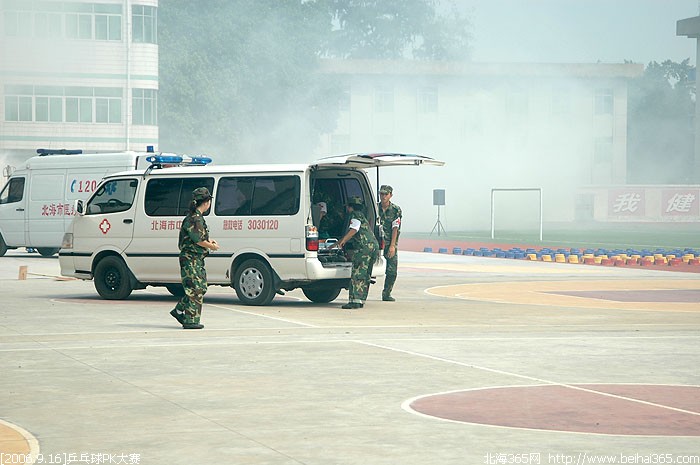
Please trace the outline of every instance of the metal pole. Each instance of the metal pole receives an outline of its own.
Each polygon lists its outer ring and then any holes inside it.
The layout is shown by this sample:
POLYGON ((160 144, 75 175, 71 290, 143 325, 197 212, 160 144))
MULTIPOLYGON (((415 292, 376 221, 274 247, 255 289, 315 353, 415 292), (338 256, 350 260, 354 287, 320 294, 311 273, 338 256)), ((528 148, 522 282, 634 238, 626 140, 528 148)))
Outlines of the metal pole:
POLYGON ((495 233, 495 225, 494 221, 495 215, 494 198, 495 192, 493 188, 491 191, 491 239, 494 239, 495 233))
POLYGON ((539 238, 541 242, 543 239, 543 191, 540 187, 539 191, 540 195, 540 210, 539 208, 540 216, 540 233, 539 238))

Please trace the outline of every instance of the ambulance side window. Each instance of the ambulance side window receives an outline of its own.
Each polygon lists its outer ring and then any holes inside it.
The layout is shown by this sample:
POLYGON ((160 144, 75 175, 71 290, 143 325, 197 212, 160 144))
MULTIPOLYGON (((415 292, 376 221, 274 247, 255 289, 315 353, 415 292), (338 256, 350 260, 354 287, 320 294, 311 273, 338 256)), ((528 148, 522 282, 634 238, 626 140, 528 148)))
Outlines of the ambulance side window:
POLYGON ((300 178, 296 176, 260 176, 256 177, 223 177, 219 182, 215 197, 215 212, 217 216, 254 216, 277 215, 294 215, 299 211, 300 197, 300 178))
POLYGON ((25 182, 25 178, 12 178, 7 184, 3 190, 0 194, 0 204, 6 204, 20 202, 23 198, 24 188, 25 182))
POLYGON ((243 216, 250 215, 250 212, 254 178, 248 177, 226 177, 220 179, 217 190, 217 194, 215 198, 215 213, 219 216, 243 216))
POLYGON ((299 209, 300 197, 300 180, 298 176, 277 176, 275 177, 260 177, 256 178, 251 211, 251 215, 293 215, 297 213, 299 209))
POLYGON ((153 179, 149 180, 146 189, 144 205, 145 211, 148 216, 175 216, 184 217, 188 212, 193 190, 200 187, 205 187, 211 192, 213 192, 214 178, 165 178, 163 179, 153 179))
POLYGON ((121 212, 129 210, 133 204, 138 183, 136 179, 120 179, 109 181, 101 185, 95 194, 90 200, 86 208, 86 214, 89 215, 121 212))

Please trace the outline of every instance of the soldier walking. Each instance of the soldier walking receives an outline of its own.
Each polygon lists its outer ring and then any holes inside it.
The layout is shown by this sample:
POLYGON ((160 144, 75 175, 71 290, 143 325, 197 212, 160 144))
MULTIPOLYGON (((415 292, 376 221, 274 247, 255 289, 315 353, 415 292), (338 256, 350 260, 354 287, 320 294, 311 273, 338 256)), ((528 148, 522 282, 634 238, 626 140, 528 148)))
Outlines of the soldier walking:
POLYGON ((346 206, 350 219, 349 229, 343 238, 333 246, 342 247, 349 241, 353 247, 351 281, 349 291, 349 302, 341 307, 345 309, 355 309, 363 307, 368 294, 373 265, 379 254, 379 245, 370 227, 364 212, 364 205, 361 197, 351 197, 346 206))
POLYGON ((395 301, 395 298, 390 295, 397 277, 398 259, 398 239, 399 239, 402 214, 401 208, 390 201, 393 195, 393 188, 388 185, 382 185, 379 192, 380 196, 379 214, 384 234, 385 245, 383 254, 386 259, 386 271, 382 297, 382 301, 395 301))
POLYGON ((203 215, 211 206, 212 197, 207 187, 201 187, 193 190, 190 210, 181 225, 178 244, 180 249, 179 260, 182 283, 185 293, 176 306, 170 313, 180 323, 184 329, 201 329, 205 326, 200 324, 200 320, 203 297, 207 290, 206 270, 203 262, 210 250, 219 250, 218 242, 209 239, 209 231, 203 215))

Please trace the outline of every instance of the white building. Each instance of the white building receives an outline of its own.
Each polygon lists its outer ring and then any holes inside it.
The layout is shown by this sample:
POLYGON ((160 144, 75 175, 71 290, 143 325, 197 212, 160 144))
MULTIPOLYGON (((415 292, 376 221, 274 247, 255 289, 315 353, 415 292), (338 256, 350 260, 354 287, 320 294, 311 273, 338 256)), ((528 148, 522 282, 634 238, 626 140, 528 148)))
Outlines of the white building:
MULTIPOLYGON (((385 170, 381 182, 393 183, 401 206, 409 205, 417 217, 423 218, 421 224, 405 225, 411 230, 429 230, 430 218, 434 221, 435 210, 432 204, 432 189, 446 189, 446 212, 453 230, 488 226, 491 188, 538 187, 544 189, 544 221, 570 221, 581 215, 593 216, 594 199, 582 193, 581 187, 621 185, 626 183, 627 131, 627 86, 629 79, 643 75, 643 64, 527 64, 445 63, 408 61, 324 60, 321 71, 335 78, 345 88, 345 98, 341 103, 341 116, 334 132, 322 138, 321 153, 393 151, 424 154, 446 161, 447 167, 412 170, 385 170)), ((516 221, 520 211, 528 210, 527 217, 537 213, 538 199, 535 195, 511 211, 516 221)), ((515 198, 503 200, 507 205, 518 206, 515 198)))
POLYGON ((35 154, 37 148, 62 149, 80 149, 92 151, 145 150, 146 145, 158 145, 157 108, 158 70, 157 20, 158 0, 0 0, 0 114, 0 165, 15 164, 35 154))

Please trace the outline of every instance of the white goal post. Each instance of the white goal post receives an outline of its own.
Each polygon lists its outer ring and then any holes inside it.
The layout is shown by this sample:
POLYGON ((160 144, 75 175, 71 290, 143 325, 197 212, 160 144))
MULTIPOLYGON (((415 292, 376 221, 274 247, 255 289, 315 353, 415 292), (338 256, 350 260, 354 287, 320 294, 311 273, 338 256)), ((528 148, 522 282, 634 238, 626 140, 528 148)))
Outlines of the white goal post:
POLYGON ((491 238, 495 239, 495 196, 496 192, 509 191, 507 192, 524 191, 539 192, 539 240, 543 241, 543 199, 542 188, 491 188, 491 238))

